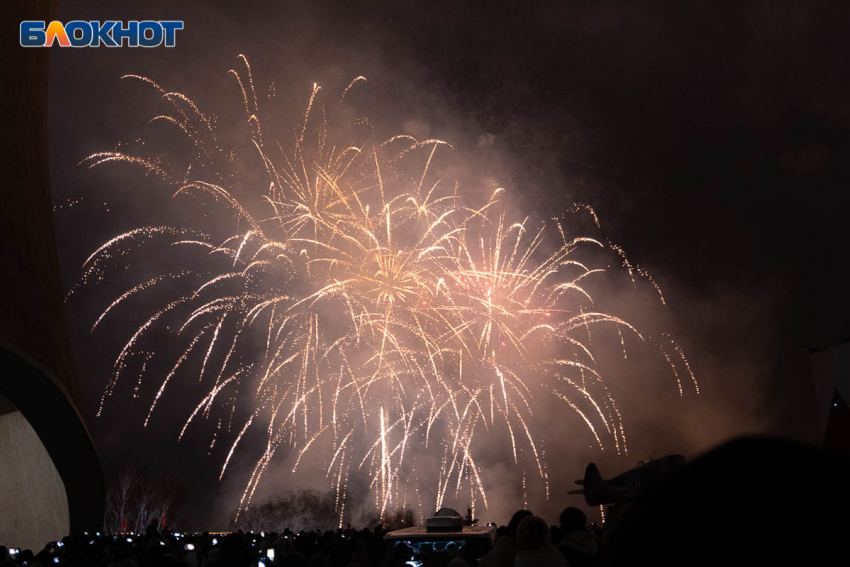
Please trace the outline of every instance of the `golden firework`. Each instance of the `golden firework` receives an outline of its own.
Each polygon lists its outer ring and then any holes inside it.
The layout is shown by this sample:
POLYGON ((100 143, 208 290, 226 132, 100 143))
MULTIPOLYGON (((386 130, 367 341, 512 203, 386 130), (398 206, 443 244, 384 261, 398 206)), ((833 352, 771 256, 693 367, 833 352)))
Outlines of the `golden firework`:
MULTIPOLYGON (((94 324, 132 297, 171 282, 185 282, 185 292, 167 291, 168 301, 135 330, 118 355, 100 409, 148 334, 171 331, 187 345, 160 383, 145 420, 146 426, 167 386, 197 350, 204 354, 195 374, 204 392, 180 432, 181 438, 195 418, 219 412, 218 427, 235 433, 220 473, 222 478, 239 443, 250 430, 265 438, 265 447, 247 482, 238 510, 246 509, 278 449, 285 446, 295 455, 293 472, 307 455, 321 451, 342 519, 350 467, 368 470, 380 514, 404 499, 418 451, 434 451, 442 455, 436 505, 468 485, 471 500, 487 503, 475 448, 490 435, 508 435, 514 461, 519 463, 518 447, 526 447, 536 472, 546 481, 544 458, 532 431, 534 401, 544 396, 562 400, 586 423, 600 449, 627 450, 620 412, 597 369, 589 338, 589 327, 607 325, 644 339, 630 323, 597 309, 588 284, 600 270, 579 261, 576 250, 611 246, 590 237, 567 238, 562 223, 512 219, 503 203, 505 191, 498 188, 486 202, 473 207, 456 187, 433 177, 430 170, 438 150, 451 148, 443 141, 397 136, 378 144, 365 121, 339 131, 329 127, 329 114, 315 85, 293 140, 285 145, 263 130, 259 100, 247 60, 241 56, 244 72, 231 71, 241 91, 250 160, 225 147, 214 120, 183 94, 169 92, 150 79, 132 76, 155 89, 171 110, 153 119, 175 126, 191 143, 194 153, 187 167, 172 172, 163 160, 120 150, 97 153, 83 161, 90 166, 123 161, 167 182, 175 196, 195 195, 199 207, 228 213, 196 231, 187 227, 155 226, 138 228, 112 238, 85 260, 83 282, 103 277, 105 260, 122 256, 130 245, 192 251, 193 265, 147 277, 111 303, 94 324), (238 173, 249 160, 261 167, 263 188, 240 181, 238 173), (226 238, 214 238, 223 226, 229 227, 226 238)), ((616 247, 630 273, 646 274, 629 264, 620 248, 616 247)))

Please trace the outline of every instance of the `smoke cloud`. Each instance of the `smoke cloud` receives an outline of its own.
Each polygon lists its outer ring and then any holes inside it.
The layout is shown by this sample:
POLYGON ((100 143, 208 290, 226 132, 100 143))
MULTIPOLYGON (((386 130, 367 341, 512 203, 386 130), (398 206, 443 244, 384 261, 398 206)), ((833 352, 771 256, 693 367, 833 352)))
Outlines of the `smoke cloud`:
MULTIPOLYGON (((264 3, 205 3, 202 10, 162 1, 114 8, 111 18, 183 19, 187 23, 173 50, 69 50, 53 52, 51 82, 51 152, 54 200, 65 288, 73 290, 87 256, 114 235, 142 225, 199 226, 198 217, 156 179, 122 167, 86 168, 76 165, 87 155, 116 147, 134 147, 140 135, 151 152, 169 155, 175 164, 188 156, 172 134, 146 122, 164 106, 153 90, 119 76, 137 73, 191 97, 203 112, 213 112, 224 144, 247 144, 239 88, 226 71, 239 65, 236 54, 247 55, 261 102, 273 94, 273 124, 265 126, 267 139, 292 140, 315 82, 330 106, 355 76, 367 77, 337 110, 340 124, 365 115, 378 141, 403 132, 419 139, 437 138, 453 145, 439 150, 429 179, 456 186, 468 203, 480 204, 502 186, 511 222, 527 219, 532 229, 557 217, 571 236, 585 235, 606 244, 607 250, 580 257, 607 272, 592 279, 595 308, 633 323, 645 340, 628 331, 593 331, 597 367, 619 408, 627 448, 598 442, 577 413, 543 392, 533 391, 534 430, 549 482, 544 484, 525 443, 519 443, 523 465, 514 465, 508 436, 481 448, 477 458, 489 506, 477 500, 475 514, 484 522, 505 523, 523 505, 554 523, 561 508, 584 502, 567 494, 590 461, 597 461, 604 475, 616 475, 640 461, 678 452, 690 458, 729 438, 748 433, 777 432, 806 437, 806 426, 787 427, 787 417, 800 412, 786 394, 794 388, 776 384, 778 349, 786 348, 777 313, 793 293, 782 278, 759 275, 728 277, 723 270, 742 270, 738 263, 727 267, 697 242, 667 242, 664 227, 687 225, 690 202, 666 203, 640 178, 652 156, 632 156, 612 123, 622 115, 598 116, 623 101, 610 91, 615 79, 586 70, 598 63, 633 87, 669 49, 662 44, 641 42, 650 31, 675 36, 664 14, 641 8, 641 25, 633 27, 638 12, 616 3, 561 13, 534 13, 531 22, 511 23, 510 13, 491 23, 460 13, 428 15, 423 7, 405 3, 380 13, 351 6, 332 10, 322 3, 285 3, 268 12, 264 3), (570 76, 520 27, 539 30, 542 37, 564 36, 570 76), (699 383, 699 394, 675 346, 679 345, 699 383), (622 246, 633 269, 631 276, 611 244, 622 246), (664 302, 648 277, 637 271, 638 266, 658 282, 664 302), (479 21, 478 31, 462 21, 479 21), (618 47, 604 40, 619 37, 618 47)), ((130 311, 90 334, 91 324, 112 301, 141 280, 114 275, 68 296, 81 372, 87 395, 86 416, 107 470, 128 462, 152 462, 173 468, 186 487, 188 528, 226 528, 265 443, 264 435, 247 436, 235 453, 222 482, 217 477, 234 435, 214 419, 198 420, 178 443, 177 435, 199 400, 196 380, 174 378, 147 427, 142 427, 157 386, 180 355, 164 334, 151 339, 98 417, 94 417, 116 357, 130 332, 163 305, 163 295, 137 298, 130 311), (141 360, 146 365, 144 379, 137 382, 141 360)), ((255 503, 296 488, 327 490, 327 453, 309 454, 292 475, 298 454, 282 447, 253 495, 255 503)), ((416 478, 400 499, 425 515, 432 513, 441 463, 438 450, 417 459, 416 478)), ((373 503, 367 475, 354 473, 349 478, 346 522, 363 516, 373 503)), ((801 150, 788 158, 801 176, 827 166, 830 152, 801 150)), ((180 269, 180 254, 134 260, 133 274, 180 269)), ((99 17, 95 2, 63 3, 61 20, 99 17)), ((263 187, 267 177, 258 170, 237 172, 247 187, 263 187)), ((444 503, 464 511, 471 501, 467 486, 455 497, 451 490, 444 503)), ((197 369, 203 362, 203 346, 189 354, 184 366, 197 369)), ((661 180, 686 193, 685 179, 670 176, 661 180)), ((541 250, 551 252, 551 229, 541 250)), ((800 370, 801 347, 791 366, 800 370)), ((639 112, 639 100, 627 112, 639 112)))

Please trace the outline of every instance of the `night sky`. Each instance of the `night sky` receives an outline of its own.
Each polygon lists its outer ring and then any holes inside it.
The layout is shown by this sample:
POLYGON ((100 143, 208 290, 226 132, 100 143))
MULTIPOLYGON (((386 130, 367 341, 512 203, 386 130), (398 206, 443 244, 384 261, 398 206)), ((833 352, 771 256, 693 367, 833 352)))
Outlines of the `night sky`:
MULTIPOLYGON (((847 67, 850 12, 837 2, 576 2, 463 6, 458 3, 413 2, 371 3, 224 1, 181 3, 160 0, 105 9, 100 2, 62 2, 58 19, 183 19, 175 49, 53 49, 51 55, 50 136, 51 176, 64 289, 69 289, 80 275, 80 263, 108 237, 156 218, 160 202, 139 195, 145 180, 121 180, 121 171, 91 172, 76 163, 139 131, 151 114, 149 93, 118 78, 128 73, 150 76, 169 88, 188 93, 205 109, 239 101, 225 75, 242 52, 250 59, 257 82, 273 82, 298 111, 315 81, 332 91, 359 74, 368 77, 368 104, 382 112, 378 127, 397 132, 415 122, 493 170, 533 214, 565 212, 576 201, 594 206, 608 238, 624 246, 631 260, 651 272, 666 293, 668 328, 684 347, 704 391, 698 399, 660 401, 656 409, 633 412, 632 437, 658 437, 635 445, 648 451, 611 462, 609 469, 625 469, 639 459, 676 451, 691 455, 739 433, 765 432, 819 443, 807 348, 832 346, 850 336, 850 297, 847 293, 850 159, 850 78, 847 67), (492 148, 478 151, 481 136, 491 136, 492 148)), ((240 488, 241 478, 217 488, 217 460, 208 458, 204 442, 176 444, 175 418, 143 431, 139 425, 149 401, 132 399, 132 379, 110 402, 115 409, 99 419, 93 416, 119 345, 111 334, 87 334, 101 304, 90 295, 68 301, 81 379, 87 394, 85 415, 107 472, 126 462, 177 470, 187 486, 187 512, 195 523, 215 522, 228 505, 216 503, 219 495, 240 488)), ((578 455, 568 472, 578 479, 591 453, 578 455)))

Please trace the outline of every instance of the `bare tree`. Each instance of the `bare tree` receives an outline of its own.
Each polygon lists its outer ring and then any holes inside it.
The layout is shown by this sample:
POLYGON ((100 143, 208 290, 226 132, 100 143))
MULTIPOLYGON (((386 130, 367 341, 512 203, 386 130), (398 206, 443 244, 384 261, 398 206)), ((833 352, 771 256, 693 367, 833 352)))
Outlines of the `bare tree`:
POLYGON ((169 473, 144 475, 139 485, 137 496, 138 512, 136 516, 135 531, 140 532, 153 522, 160 524, 167 518, 174 505, 177 495, 174 488, 177 484, 177 479, 169 473))
POLYGON ((140 470, 134 465, 128 465, 121 468, 107 481, 106 502, 104 518, 104 530, 108 533, 114 533, 124 531, 123 522, 127 521, 128 515, 134 514, 134 496, 140 480, 140 470))
POLYGON ((233 528, 255 531, 282 531, 287 528, 294 531, 318 529, 323 531, 336 529, 339 519, 339 513, 336 509, 336 495, 335 491, 321 492, 310 489, 303 489, 285 493, 281 495, 270 499, 261 504, 251 507, 242 514, 239 521, 233 528))
POLYGON ((364 515, 361 519, 365 527, 372 528, 380 526, 386 531, 392 531, 416 525, 415 517, 413 511, 410 507, 405 507, 386 511, 382 520, 379 512, 375 511, 371 514, 364 515))
POLYGON ((177 520, 175 514, 182 492, 179 480, 170 473, 144 471, 131 465, 120 469, 108 480, 106 506, 104 518, 104 530, 108 533, 115 533, 127 531, 142 532, 148 526, 154 523, 158 526, 167 520, 172 524, 177 520))

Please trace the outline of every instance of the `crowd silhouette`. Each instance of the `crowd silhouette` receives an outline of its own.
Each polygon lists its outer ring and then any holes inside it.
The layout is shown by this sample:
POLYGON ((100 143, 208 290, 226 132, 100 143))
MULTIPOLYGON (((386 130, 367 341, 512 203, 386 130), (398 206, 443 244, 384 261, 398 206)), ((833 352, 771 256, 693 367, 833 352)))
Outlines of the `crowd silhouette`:
POLYGON ((506 525, 497 528, 495 544, 481 555, 462 554, 459 546, 445 545, 445 552, 412 560, 412 550, 402 542, 386 546, 383 528, 299 531, 184 534, 158 530, 155 522, 142 534, 81 533, 50 544, 37 553, 0 546, 0 567, 50 567, 54 565, 109 567, 578 567, 618 565, 812 565, 846 561, 846 535, 850 526, 846 511, 850 508, 850 468, 846 457, 797 443, 763 438, 746 438, 732 441, 694 460, 662 481, 625 495, 608 507, 604 529, 589 523, 581 509, 565 507, 555 525, 525 509, 517 511, 506 525))
POLYGON ((379 567, 382 550, 382 533, 380 528, 373 530, 304 531, 297 533, 287 530, 281 533, 246 533, 242 531, 224 534, 214 533, 192 534, 161 532, 151 525, 143 535, 87 533, 66 537, 62 541, 49 544, 37 554, 27 550, 16 552, 0 546, 0 567, 24 566, 31 567, 50 567, 54 565, 118 567, 244 567, 260 565, 290 567, 379 567))
MULTIPOLYGON (((410 556, 398 551, 404 546, 397 546, 395 555, 384 557, 382 528, 356 530, 344 529, 333 531, 302 531, 297 533, 287 530, 280 533, 250 532, 187 534, 164 532, 151 525, 144 534, 118 534, 86 533, 66 537, 58 542, 53 542, 37 553, 0 546, 0 567, 50 567, 54 565, 117 567, 245 567, 262 565, 268 567, 405 567, 410 556)), ((498 536, 494 547, 477 563, 481 567, 595 565, 598 534, 588 528, 585 514, 577 508, 567 508, 561 515, 561 524, 552 526, 526 509, 516 512, 508 524, 497 529, 498 536)), ((475 561, 450 552, 424 567, 475 567, 475 561)))

